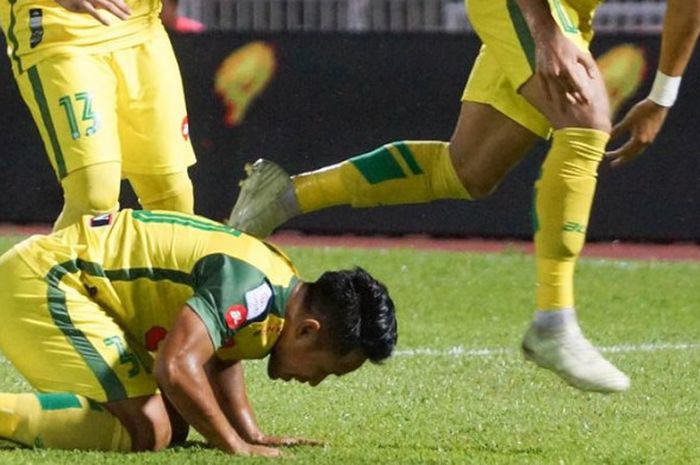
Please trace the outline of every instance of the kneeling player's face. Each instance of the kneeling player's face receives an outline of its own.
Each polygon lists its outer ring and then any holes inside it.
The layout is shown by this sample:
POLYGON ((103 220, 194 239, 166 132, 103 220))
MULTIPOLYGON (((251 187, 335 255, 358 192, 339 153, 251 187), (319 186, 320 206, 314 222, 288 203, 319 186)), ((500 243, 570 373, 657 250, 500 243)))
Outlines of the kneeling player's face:
POLYGON ((320 345, 314 348, 302 345, 281 345, 279 340, 270 356, 268 364, 268 376, 273 379, 281 379, 285 381, 295 380, 302 383, 307 383, 312 386, 316 386, 329 375, 341 376, 357 369, 363 364, 366 358, 360 351, 354 351, 342 356, 340 356, 320 345))

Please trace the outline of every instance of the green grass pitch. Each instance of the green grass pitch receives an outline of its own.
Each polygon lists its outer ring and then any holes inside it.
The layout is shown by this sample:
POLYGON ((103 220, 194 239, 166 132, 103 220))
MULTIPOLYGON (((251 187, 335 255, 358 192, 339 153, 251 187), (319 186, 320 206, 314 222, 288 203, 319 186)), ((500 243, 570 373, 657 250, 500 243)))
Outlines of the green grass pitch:
MULTIPOLYGON (((288 249, 304 277, 313 279, 325 269, 361 265, 386 283, 394 297, 399 317, 399 344, 397 356, 383 366, 369 366, 340 379, 330 379, 316 388, 267 380, 263 362, 246 363, 248 390, 262 428, 268 433, 297 435, 326 440, 326 446, 290 448, 279 463, 348 465, 371 464, 700 464, 700 263, 582 260, 577 273, 577 294, 580 319, 584 330, 633 381, 632 390, 620 395, 585 394, 568 387, 550 373, 523 362, 517 347, 532 315, 534 264, 531 256, 512 253, 486 255, 405 250, 330 249, 321 247, 288 249)), ((270 463, 269 459, 230 457, 203 446, 199 435, 191 432, 189 445, 159 453, 125 454, 15 449, 6 444, 0 451, 0 465, 38 464, 163 465, 270 463)), ((23 391, 29 389, 6 360, 0 359, 0 391, 23 391)), ((12 239, 0 244, 3 251, 12 239)))

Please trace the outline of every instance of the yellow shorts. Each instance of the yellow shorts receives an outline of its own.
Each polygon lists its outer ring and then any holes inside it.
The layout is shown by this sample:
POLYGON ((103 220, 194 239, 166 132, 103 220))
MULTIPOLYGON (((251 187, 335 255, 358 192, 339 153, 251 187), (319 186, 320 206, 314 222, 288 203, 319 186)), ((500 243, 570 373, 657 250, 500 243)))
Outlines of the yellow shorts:
MULTIPOLYGON (((526 101, 519 93, 520 87, 533 75, 535 67, 535 48, 533 40, 521 11, 514 0, 465 0, 468 16, 475 30, 482 42, 480 52, 474 64, 461 100, 483 103, 491 106, 542 138, 548 138, 551 132, 551 125, 544 115, 526 101)), ((549 0, 551 10, 554 18, 565 35, 583 50, 587 50, 592 36, 591 24, 595 8, 599 2, 595 0, 549 0)))
POLYGON ((18 255, 17 248, 0 257, 0 275, 4 278, 0 289, 0 348, 5 356, 36 390, 43 392, 71 392, 99 402, 110 402, 157 393, 157 385, 153 376, 144 366, 143 358, 137 357, 122 328, 89 295, 89 290, 80 282, 74 262, 66 261, 58 266, 48 258, 29 262, 18 255))
POLYGON ((29 108, 39 130, 52 165, 59 179, 77 169, 98 163, 120 161, 123 172, 141 174, 167 174, 184 171, 196 161, 189 137, 189 128, 183 90, 178 66, 167 34, 162 30, 141 44, 102 54, 79 53, 59 54, 43 60, 16 77, 21 94, 29 108))

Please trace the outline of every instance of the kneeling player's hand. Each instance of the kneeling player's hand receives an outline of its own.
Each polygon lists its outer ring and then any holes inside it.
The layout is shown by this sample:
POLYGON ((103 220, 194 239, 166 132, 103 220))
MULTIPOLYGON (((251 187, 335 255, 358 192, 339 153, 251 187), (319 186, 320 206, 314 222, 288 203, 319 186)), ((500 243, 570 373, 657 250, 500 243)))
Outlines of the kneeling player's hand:
POLYGON ((241 455, 259 456, 273 458, 282 456, 282 452, 279 449, 262 445, 255 445, 249 444, 246 449, 240 452, 241 455))
POLYGON ((321 441, 312 439, 295 437, 273 436, 265 436, 257 443, 268 446, 285 447, 302 445, 317 446, 323 446, 325 442, 321 441))

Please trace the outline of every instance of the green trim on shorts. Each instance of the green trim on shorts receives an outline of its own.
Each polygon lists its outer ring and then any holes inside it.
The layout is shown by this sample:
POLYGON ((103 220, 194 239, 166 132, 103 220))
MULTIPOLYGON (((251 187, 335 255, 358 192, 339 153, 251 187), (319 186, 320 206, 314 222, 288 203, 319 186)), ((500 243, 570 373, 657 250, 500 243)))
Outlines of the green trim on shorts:
POLYGON ((575 34, 579 32, 578 28, 571 20, 561 3, 561 0, 554 0, 553 2, 556 13, 565 32, 571 34, 575 34))
POLYGON ((190 227, 200 230, 206 231, 226 233, 235 237, 239 237, 241 232, 228 226, 214 222, 210 222, 204 219, 199 219, 195 217, 183 216, 176 213, 153 212, 144 210, 134 210, 132 213, 132 218, 143 223, 159 223, 172 224, 190 227))
POLYGON ((351 158, 349 162, 353 164, 360 172, 367 182, 372 185, 391 180, 406 178, 406 176, 398 162, 394 158, 386 145, 371 152, 351 158))
POLYGON ((32 88, 36 102, 40 110, 42 120, 49 137, 56 161, 59 179, 65 178, 67 173, 64 158, 50 113, 48 105, 39 74, 35 66, 28 68, 28 75, 32 88))
POLYGON ((81 271, 91 276, 106 278, 115 281, 131 281, 142 278, 154 281, 167 280, 192 286, 193 282, 189 274, 176 270, 153 268, 141 268, 104 270, 100 264, 77 259, 57 264, 46 275, 45 280, 48 284, 47 299, 49 312, 55 324, 64 334, 70 343, 85 361, 105 391, 108 402, 123 400, 127 398, 127 393, 120 379, 81 330, 73 324, 67 308, 65 292, 58 287, 64 276, 81 271))
POLYGON ((517 36, 532 71, 536 70, 535 51, 535 43, 522 12, 517 4, 514 0, 507 0, 507 8, 517 36))
POLYGON ((46 411, 55 410, 60 410, 74 408, 82 408, 80 401, 76 395, 71 393, 47 393, 35 394, 40 404, 42 410, 46 411))
POLYGON ((21 61, 17 53, 19 47, 19 43, 14 31, 16 24, 16 18, 14 10, 17 0, 9 0, 10 10, 10 22, 9 26, 7 30, 7 36, 8 40, 12 43, 13 50, 11 56, 12 60, 16 63, 18 71, 20 74, 24 72, 21 61))
POLYGON ((68 261, 53 267, 45 278, 48 284, 47 299, 49 311, 55 324, 64 334, 72 345, 85 361, 104 389, 108 401, 115 401, 122 400, 127 398, 126 390, 114 371, 106 362, 82 331, 75 327, 68 312, 65 292, 58 287, 65 274, 79 272, 78 261, 68 261))
POLYGON ((398 150, 404 160, 410 169, 413 175, 420 175, 425 174, 415 159, 411 151, 404 140, 400 142, 396 142, 394 145, 398 150))

